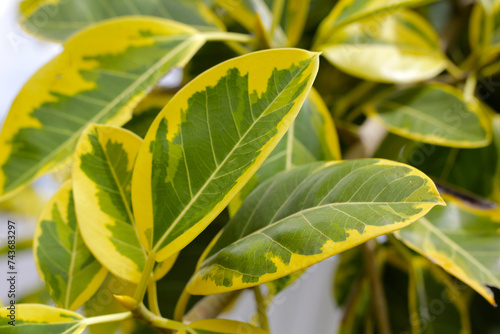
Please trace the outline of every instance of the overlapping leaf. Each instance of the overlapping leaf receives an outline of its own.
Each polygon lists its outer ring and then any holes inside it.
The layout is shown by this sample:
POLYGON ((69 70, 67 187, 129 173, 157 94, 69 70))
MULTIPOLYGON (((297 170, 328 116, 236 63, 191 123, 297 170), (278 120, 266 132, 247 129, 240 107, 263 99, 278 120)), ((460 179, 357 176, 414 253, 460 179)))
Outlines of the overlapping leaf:
MULTIPOLYGON (((138 284, 146 262, 147 252, 140 242, 131 204, 131 182, 134 163, 143 141, 137 136, 126 130, 110 126, 98 125, 92 125, 83 134, 77 146, 73 171, 73 183, 78 221, 83 238, 94 255, 114 274, 121 278, 138 284)), ((174 256, 156 270, 156 278, 161 278, 176 260, 174 256)))
POLYGON ((210 319, 206 320, 202 320, 194 322, 189 325, 189 329, 177 331, 178 334, 238 334, 243 333, 260 334, 264 334, 268 333, 268 332, 247 323, 240 322, 231 320, 219 319, 210 319))
POLYGON ((231 215, 234 215, 244 200, 256 186, 281 171, 297 166, 316 161, 340 160, 340 150, 336 130, 331 116, 327 108, 318 93, 313 88, 304 103, 295 121, 276 147, 256 173, 232 201, 229 207, 231 215))
POLYGON ((428 260, 418 257, 411 262, 409 292, 409 308, 412 315, 411 322, 413 331, 417 333, 431 334, 440 333, 458 333, 465 334, 470 333, 470 322, 465 296, 460 296, 464 291, 460 291, 447 274, 437 267, 433 266, 428 260))
POLYGON ((366 18, 342 27, 329 34, 327 40, 316 46, 331 63, 349 74, 372 81, 406 83, 419 81, 431 78, 443 71, 446 65, 446 60, 439 47, 439 38, 430 25, 418 14, 405 10, 401 10, 393 14, 366 18))
POLYGON ((318 68, 318 55, 297 49, 263 51, 243 56, 223 63, 205 72, 182 89, 169 103, 156 119, 147 134, 137 160, 133 175, 132 198, 140 239, 147 251, 156 254, 157 261, 162 261, 180 250, 197 236, 224 208, 265 160, 285 133, 298 112, 310 89, 318 68))
POLYGON ((395 91, 375 102, 365 106, 365 111, 370 117, 383 124, 388 130, 401 136, 436 145, 469 148, 486 146, 491 141, 491 133, 490 128, 485 126, 486 120, 479 103, 468 103, 463 100, 461 92, 453 87, 442 84, 434 84, 430 85, 423 85, 395 91))
POLYGON ((51 295, 58 306, 72 310, 76 310, 93 295, 105 279, 107 271, 94 257, 85 245, 78 228, 71 183, 67 181, 59 190, 44 208, 39 219, 34 239, 33 251, 40 277, 44 280, 51 295))
POLYGON ((32 333, 57 334, 81 334, 85 329, 87 325, 81 321, 85 319, 80 314, 66 310, 38 304, 16 304, 15 327, 7 323, 12 320, 9 318, 10 312, 6 307, 0 309, 0 333, 5 334, 32 333))
POLYGON ((410 226, 396 233, 396 236, 411 248, 426 256, 444 269, 470 286, 490 302, 494 304, 493 292, 486 285, 500 287, 500 250, 498 246, 500 242, 500 221, 498 210, 480 210, 471 208, 451 197, 447 197, 447 207, 435 207, 428 215, 410 226))
POLYGON ((4 197, 38 176, 52 170, 70 156, 82 131, 91 123, 123 124, 130 118, 132 109, 144 94, 146 90, 173 67, 184 65, 205 41, 195 29, 171 21, 154 18, 124 18, 114 20, 88 29, 70 39, 65 45, 65 50, 42 68, 28 81, 14 101, 0 135, 0 197, 4 197))
POLYGON ((104 20, 116 17, 131 15, 156 16, 181 22, 201 30, 209 30, 218 29, 220 24, 215 16, 205 6, 202 1, 194 0, 129 0, 125 1, 119 0, 109 0, 105 1, 93 0, 67 0, 63 1, 41 0, 26 0, 21 3, 21 14, 20 22, 24 29, 37 36, 56 41, 64 41, 71 35, 91 25, 104 20))
POLYGON ((402 228, 424 215, 434 206, 442 203, 433 182, 422 173, 408 166, 384 160, 367 159, 341 162, 313 163, 281 173, 259 186, 245 201, 240 209, 228 224, 219 238, 208 251, 196 274, 189 283, 188 290, 194 294, 211 294, 253 286, 278 278, 311 265, 382 234, 402 228))

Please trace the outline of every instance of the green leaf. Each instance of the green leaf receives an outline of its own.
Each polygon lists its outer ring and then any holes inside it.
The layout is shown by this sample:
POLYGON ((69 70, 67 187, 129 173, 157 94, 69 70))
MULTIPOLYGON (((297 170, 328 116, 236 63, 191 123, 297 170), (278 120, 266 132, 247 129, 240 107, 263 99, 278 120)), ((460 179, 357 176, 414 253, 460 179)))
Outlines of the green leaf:
POLYGON ((134 170, 132 184, 132 200, 140 238, 147 251, 156 254, 156 261, 162 261, 179 251, 191 241, 219 214, 265 160, 285 133, 297 114, 310 89, 318 68, 318 55, 298 49, 261 51, 227 61, 203 73, 177 93, 156 119, 147 134, 134 170))
POLYGON ((295 46, 299 41, 302 36, 303 31, 305 26, 308 15, 311 0, 286 0, 285 3, 285 9, 283 15, 281 24, 284 28, 285 33, 287 38, 288 46, 295 46))
POLYGON ((20 304, 15 306, 15 326, 11 325, 7 322, 11 321, 10 314, 10 310, 6 307, 0 309, 0 333, 5 334, 33 333, 54 334, 77 334, 82 333, 85 329, 87 324, 83 323, 84 318, 80 314, 66 310, 39 304, 20 304))
POLYGON ((491 140, 491 133, 490 128, 486 126, 487 122, 478 102, 467 103, 463 100, 462 93, 454 87, 442 84, 431 84, 418 86, 395 91, 375 102, 364 105, 365 112, 373 119, 379 122, 390 131, 404 137, 436 145, 467 148, 482 147, 488 145, 491 140))
POLYGON ((445 69, 447 62, 439 47, 439 38, 430 25, 419 15, 413 12, 405 10, 401 10, 393 14, 366 18, 338 29, 331 33, 325 41, 318 45, 317 49, 323 51, 323 55, 335 66, 352 75, 371 81, 402 83, 410 83, 429 79, 437 75, 445 69))
MULTIPOLYGON (((469 27, 469 40, 472 51, 478 52, 483 60, 482 62, 493 60, 495 55, 497 55, 500 51, 500 2, 496 1, 497 3, 490 6, 482 5, 478 3, 473 8, 471 15, 469 27), (489 37, 489 42, 485 39, 489 37), (490 19, 486 18, 490 15, 490 19)), ((481 1, 481 3, 488 3, 489 1, 481 1)))
MULTIPOLYGON (((147 254, 139 239, 131 203, 131 182, 134 164, 142 144, 142 139, 127 130, 110 126, 98 125, 91 125, 83 134, 77 145, 73 173, 73 182, 76 211, 82 236, 89 248, 99 261, 109 269, 114 275, 133 283, 139 283, 146 262, 147 254)), ((156 271, 156 279, 161 278, 175 261, 175 256, 156 271)))
POLYGON ((487 286, 500 287, 500 251, 498 246, 500 242, 500 218, 497 209, 491 210, 479 210, 468 206, 449 195, 446 199, 447 207, 435 207, 428 215, 410 226, 396 233, 397 237, 403 241, 406 245, 430 259, 435 263, 470 286, 492 304, 495 303, 493 294, 487 286))
POLYGON ((75 209, 71 182, 67 181, 47 204, 40 215, 34 238, 33 252, 40 276, 46 284, 49 291, 57 306, 72 310, 76 310, 93 295, 105 279, 107 271, 94 257, 86 246, 79 231, 75 209))
POLYGON ((219 238, 213 244, 188 286, 188 291, 193 294, 210 294, 250 287, 279 278, 301 269, 305 268, 375 237, 404 227, 427 213, 433 206, 443 204, 432 181, 422 173, 406 165, 384 160, 365 159, 350 161, 308 164, 279 174, 256 188, 228 224, 219 238))
POLYGON ((210 319, 206 320, 202 320, 194 322, 189 325, 189 330, 181 330, 176 333, 181 334, 236 334, 245 333, 260 334, 264 334, 269 333, 262 329, 254 326, 247 323, 237 321, 222 319, 210 319))
POLYGON ((65 45, 65 50, 44 66, 28 81, 14 101, 0 135, 0 199, 17 190, 22 185, 68 161, 79 137, 89 123, 102 123, 120 125, 124 123, 130 118, 132 109, 145 94, 146 90, 175 66, 183 66, 204 42, 204 37, 194 29, 174 22, 156 18, 126 18, 116 19, 88 29, 70 39, 65 45))
POLYGON ((409 288, 409 305, 413 332, 426 334, 445 333, 460 333, 465 334, 470 333, 470 323, 468 311, 464 296, 460 296, 463 292, 458 289, 456 285, 447 274, 424 258, 416 257, 411 261, 409 288))
POLYGON ((370 17, 374 18, 379 15, 385 15, 392 14, 398 11, 398 9, 406 7, 414 7, 426 4, 436 0, 396 0, 392 1, 378 0, 339 0, 327 17, 322 21, 318 31, 317 44, 322 44, 325 39, 338 28, 353 22, 358 21, 364 18, 370 17))
POLYGON ((244 200, 251 192, 255 187, 279 172, 297 166, 316 161, 333 160, 340 160, 340 149, 336 129, 334 125, 333 120, 324 102, 316 91, 312 89, 304 103, 296 119, 293 124, 260 168, 245 186, 231 202, 229 207, 231 216, 234 215, 244 200))
POLYGON ((123 16, 133 15, 156 16, 166 19, 175 20, 200 30, 215 30, 221 27, 221 23, 201 1, 195 0, 163 0, 151 1, 129 0, 125 1, 119 0, 108 0, 104 1, 94 0, 66 0, 62 1, 44 0, 26 0, 21 3, 21 14, 20 23, 25 30, 34 35, 46 39, 57 41, 63 41, 78 31, 98 22, 108 19, 123 16))

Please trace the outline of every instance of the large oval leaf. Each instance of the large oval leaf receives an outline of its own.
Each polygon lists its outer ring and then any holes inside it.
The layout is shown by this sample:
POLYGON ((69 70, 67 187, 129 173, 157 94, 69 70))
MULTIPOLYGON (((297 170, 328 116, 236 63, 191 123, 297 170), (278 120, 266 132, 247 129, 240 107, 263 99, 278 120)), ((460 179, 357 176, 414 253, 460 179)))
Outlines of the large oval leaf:
POLYGON ((260 168, 245 186, 231 202, 229 208, 231 215, 234 215, 244 200, 251 192, 254 188, 279 172, 297 166, 316 161, 336 160, 340 159, 340 149, 336 130, 331 116, 324 102, 316 91, 312 89, 304 103, 296 119, 285 135, 260 168))
MULTIPOLYGON (((78 216, 78 221, 83 238, 92 252, 113 274, 135 284, 139 282, 146 262, 147 252, 140 243, 134 219, 131 201, 131 182, 134 163, 143 141, 134 134, 126 130, 110 126, 100 125, 91 125, 82 135, 76 149, 75 162, 73 166, 73 181, 76 211, 78 216)), ((172 265, 176 257, 174 256, 156 270, 156 279, 161 278, 172 265)))
POLYGON ((372 118, 381 123, 390 131, 401 136, 436 145, 467 148, 486 146, 491 140, 491 130, 484 125, 487 122, 480 107, 479 103, 468 103, 463 100, 461 92, 453 87, 442 84, 433 84, 418 86, 396 91, 375 102, 365 106, 366 113, 372 118))
POLYGON ((180 250, 198 235, 226 206, 235 194, 239 191, 272 151, 293 121, 309 91, 318 69, 318 54, 296 49, 283 49, 258 52, 227 61, 203 73, 180 91, 161 112, 149 130, 139 154, 133 175, 132 196, 134 211, 141 239, 147 250, 156 253, 156 260, 162 261, 180 250))
POLYGON ((340 162, 313 163, 279 174, 258 187, 245 201, 241 208, 228 224, 219 238, 208 252, 188 287, 188 291, 193 294, 211 294, 253 286, 278 278, 316 263, 375 237, 404 227, 424 215, 434 206, 443 203, 432 181, 422 173, 406 165, 383 160, 366 159, 340 162))
POLYGON ((41 214, 39 219, 34 238, 33 251, 38 270, 41 278, 46 284, 49 291, 57 306, 75 311, 94 294, 105 279, 107 271, 94 257, 86 246, 79 231, 75 209, 71 182, 69 181, 64 184, 47 204, 41 214))
POLYGON ((21 15, 20 22, 23 28, 32 34, 48 39, 58 41, 63 41, 76 32, 98 22, 111 18, 130 15, 158 16, 167 19, 178 21, 201 30, 210 30, 217 29, 220 24, 215 16, 207 9, 202 1, 194 0, 129 0, 125 1, 119 0, 108 0, 104 2, 99 0, 67 0, 63 1, 43 0, 26 0, 21 3, 21 15))
POLYGON ((148 88, 164 75, 173 67, 184 65, 205 41, 193 28, 170 21, 154 18, 124 18, 110 21, 91 28, 75 36, 66 43, 64 51, 44 66, 29 80, 15 99, 0 135, 0 198, 40 175, 54 169, 56 165, 70 156, 82 131, 91 123, 106 123, 120 125, 124 123, 130 118, 132 109, 148 88))
POLYGON ((420 16, 413 12, 402 10, 390 15, 377 16, 376 18, 369 17, 338 29, 329 36, 318 48, 331 63, 349 74, 373 81, 407 83, 419 81, 431 78, 443 71, 446 65, 446 60, 439 47, 439 38, 430 25, 420 16))
POLYGON ((84 318, 80 314, 66 310, 38 304, 20 304, 16 305, 15 318, 15 326, 10 325, 11 318, 9 318, 10 310, 6 307, 0 309, 0 333, 5 334, 34 333, 55 334, 78 334, 83 332, 87 325, 83 322, 84 318))
POLYGON ((485 298, 492 304, 495 304, 493 293, 486 285, 489 285, 500 288, 500 235, 500 218, 498 210, 480 210, 471 208, 454 198, 446 196, 447 207, 433 209, 428 215, 410 226, 396 233, 396 236, 411 248, 429 258, 435 263, 470 286, 485 298))

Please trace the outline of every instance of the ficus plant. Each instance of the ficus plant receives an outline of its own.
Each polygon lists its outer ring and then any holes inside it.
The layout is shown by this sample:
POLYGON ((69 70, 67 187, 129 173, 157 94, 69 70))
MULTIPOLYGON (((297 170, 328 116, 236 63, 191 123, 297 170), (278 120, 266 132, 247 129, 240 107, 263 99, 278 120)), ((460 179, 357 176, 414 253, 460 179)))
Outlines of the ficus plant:
POLYGON ((299 279, 308 267, 340 253, 330 294, 342 315, 338 333, 497 333, 500 329, 500 314, 494 307, 500 285, 500 122, 496 75, 500 70, 500 1, 364 0, 99 0, 24 0, 20 6, 20 24, 31 35, 62 43, 63 51, 37 71, 18 93, 0 133, 0 207, 10 214, 21 212, 39 216, 33 238, 6 245, 1 254, 14 260, 16 252, 31 249, 45 289, 19 300, 5 300, 0 311, 0 333, 151 333, 270 333, 266 311, 276 296, 299 279), (251 324, 219 318, 219 313, 230 307, 243 289, 253 289, 257 307, 251 324), (61 181, 60 189, 39 210, 33 209, 40 200, 30 184, 36 179, 51 172, 61 181), (167 86, 159 80, 180 67, 183 79, 167 86), (103 294, 114 296, 103 303, 103 294))

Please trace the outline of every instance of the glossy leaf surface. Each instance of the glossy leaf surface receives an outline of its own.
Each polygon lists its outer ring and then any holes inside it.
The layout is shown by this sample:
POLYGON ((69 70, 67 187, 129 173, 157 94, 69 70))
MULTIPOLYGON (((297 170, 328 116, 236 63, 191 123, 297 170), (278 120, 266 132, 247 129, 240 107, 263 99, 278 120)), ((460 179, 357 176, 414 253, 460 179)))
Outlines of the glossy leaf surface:
POLYGON ((45 283, 57 306, 72 310, 76 310, 93 295, 105 279, 107 271, 94 257, 85 244, 79 231, 75 209, 72 186, 69 180, 59 190, 47 204, 40 215, 34 238, 33 252, 40 276, 45 283))
POLYGON ((439 38, 430 25, 420 16, 413 12, 402 10, 390 15, 379 16, 375 18, 369 17, 340 28, 332 33, 328 37, 318 48, 333 65, 350 74, 371 81, 402 83, 409 83, 429 79, 440 73, 446 67, 446 60, 439 47, 439 38), (378 27, 373 30, 369 27, 378 27))
POLYGON ((295 271, 305 268, 375 237, 404 227, 425 214, 434 206, 443 203, 432 181, 422 173, 408 166, 384 160, 365 159, 330 163, 319 162, 306 165, 278 174, 255 189, 228 224, 219 238, 208 251, 197 272, 190 282, 187 290, 194 294, 211 294, 253 286, 282 277, 295 271))
POLYGON ((293 124, 282 139, 263 164, 251 179, 232 201, 229 207, 231 215, 234 215, 244 200, 256 186, 262 183, 279 172, 297 166, 316 161, 340 160, 340 149, 336 130, 331 116, 326 106, 317 92, 313 88, 304 103, 296 119, 293 124))
MULTIPOLYGON (((133 213, 131 201, 131 182, 134 163, 143 141, 134 134, 126 130, 116 127, 100 125, 92 125, 83 134, 77 146, 73 173, 73 183, 76 201, 76 210, 82 236, 92 252, 111 272, 121 278, 134 283, 139 282, 146 260, 147 252, 140 243, 133 213)), ((175 260, 175 256, 164 264, 156 273, 157 278, 162 277, 175 260)))
POLYGON ((133 176, 132 198, 140 239, 147 250, 156 254, 157 261, 162 261, 180 250, 191 241, 219 214, 270 154, 295 118, 310 89, 318 68, 318 55, 297 49, 284 49, 258 52, 227 61, 203 73, 177 93, 158 116, 148 132, 138 157, 133 176))
POLYGON ((5 307, 0 309, 0 333, 5 334, 32 333, 57 334, 79 334, 83 332, 86 326, 82 321, 84 319, 80 314, 66 310, 38 304, 21 304, 16 306, 16 319, 15 326, 8 324, 10 311, 5 307))
POLYGON ((491 132, 483 125, 486 121, 479 104, 465 102, 460 91, 451 86, 440 84, 418 86, 396 91, 381 99, 371 104, 366 105, 365 111, 369 116, 382 124, 390 131, 404 137, 436 145, 467 148, 487 146, 491 139, 491 132))
POLYGON ((20 22, 24 29, 37 36, 54 41, 63 41, 78 31, 98 22, 108 19, 123 16, 133 15, 156 16, 167 19, 177 21, 201 30, 209 30, 218 29, 218 20, 205 6, 202 1, 192 0, 112 0, 103 1, 95 0, 66 0, 62 1, 44 0, 26 0, 21 3, 21 14, 20 22))
POLYGON ((500 250, 498 246, 500 242, 500 220, 498 216, 498 210, 476 210, 451 197, 447 197, 447 207, 436 207, 425 217, 408 227, 396 233, 397 237, 401 239, 406 245, 427 257, 451 274, 455 276, 470 286, 494 305, 493 293, 486 285, 500 287, 500 250))
POLYGON ((44 66, 28 81, 14 101, 0 135, 0 198, 40 175, 50 171, 69 158, 82 131, 91 123, 102 123, 120 125, 124 123, 130 118, 132 109, 149 88, 173 67, 185 64, 204 41, 197 31, 189 27, 170 21, 154 18, 125 18, 111 21, 88 29, 70 39, 65 45, 64 51, 44 66))

